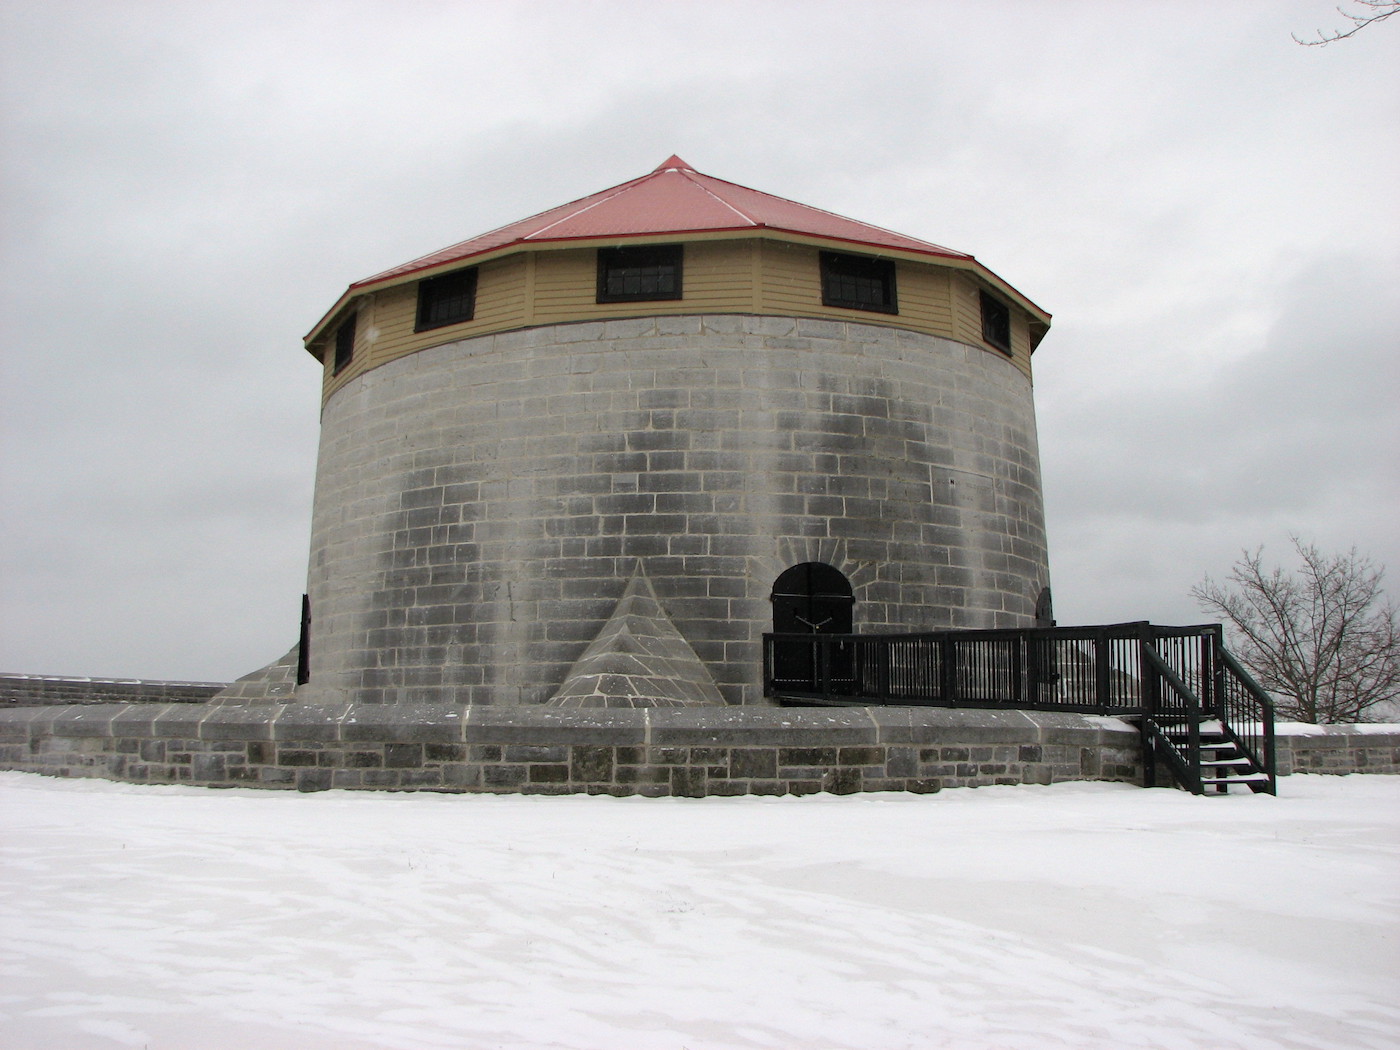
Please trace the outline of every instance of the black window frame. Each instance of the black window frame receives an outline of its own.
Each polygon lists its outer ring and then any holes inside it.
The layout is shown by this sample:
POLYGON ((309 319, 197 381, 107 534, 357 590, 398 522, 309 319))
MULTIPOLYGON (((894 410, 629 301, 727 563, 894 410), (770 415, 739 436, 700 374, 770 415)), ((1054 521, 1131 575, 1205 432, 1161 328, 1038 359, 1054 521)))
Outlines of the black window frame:
POLYGON ((478 282, 478 267, 469 267, 419 281, 415 332, 425 331, 473 320, 478 282))
POLYGON ((652 301, 678 301, 683 299, 683 271, 684 245, 678 244, 599 248, 597 252, 597 276, 596 303, 618 303, 652 301), (643 286, 632 292, 609 290, 615 278, 624 278, 624 271, 656 269, 671 269, 669 277, 670 288, 645 287, 649 275, 637 274, 638 283, 643 286))
POLYGON ((349 315, 336 329, 334 344, 333 375, 339 374, 353 361, 356 332, 357 312, 349 315))
POLYGON ((825 306, 895 315, 899 314, 896 276, 896 266, 893 260, 863 255, 826 251, 820 253, 822 301, 825 306), (879 297, 848 293, 870 287, 872 281, 879 290, 879 297))
POLYGON ((979 290, 982 331, 982 337, 985 342, 1009 356, 1013 353, 1011 341, 1011 318, 1009 305, 997 297, 983 289, 979 290))

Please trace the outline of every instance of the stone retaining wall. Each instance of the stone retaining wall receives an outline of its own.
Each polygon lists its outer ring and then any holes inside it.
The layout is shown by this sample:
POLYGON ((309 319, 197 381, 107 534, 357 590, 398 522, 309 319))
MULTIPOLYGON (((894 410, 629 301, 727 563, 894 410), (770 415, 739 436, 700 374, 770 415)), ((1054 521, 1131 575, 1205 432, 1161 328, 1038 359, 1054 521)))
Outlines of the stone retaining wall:
POLYGON ((1333 725, 1322 726, 1298 723, 1285 723, 1276 728, 1278 774, 1306 773, 1341 774, 1360 773, 1400 774, 1400 725, 1385 724, 1333 725))
POLYGON ((0 708, 28 706, 156 702, 165 703, 204 703, 228 686, 224 683, 218 683, 8 674, 0 674, 0 708))
POLYGON ((127 781, 321 790, 332 787, 555 794, 577 792, 661 796, 835 793, 878 790, 933 792, 945 787, 1082 780, 1140 781, 1136 730, 1116 719, 1072 714, 931 710, 660 709, 586 710, 473 708, 454 705, 214 705, 199 707, 171 704, 0 710, 0 768, 127 781))
MULTIPOLYGON (((338 788, 553 794, 590 793, 692 796, 897 790, 929 793, 947 787, 1091 780, 1142 782, 1137 729, 1120 719, 1075 714, 905 708, 845 709, 619 709, 475 708, 457 705, 192 704, 187 702, 104 704, 57 702, 0 710, 0 768, 56 775, 142 782, 319 790, 338 788)), ((1278 773, 1400 773, 1400 726, 1311 726, 1283 724, 1278 729, 1278 773)))

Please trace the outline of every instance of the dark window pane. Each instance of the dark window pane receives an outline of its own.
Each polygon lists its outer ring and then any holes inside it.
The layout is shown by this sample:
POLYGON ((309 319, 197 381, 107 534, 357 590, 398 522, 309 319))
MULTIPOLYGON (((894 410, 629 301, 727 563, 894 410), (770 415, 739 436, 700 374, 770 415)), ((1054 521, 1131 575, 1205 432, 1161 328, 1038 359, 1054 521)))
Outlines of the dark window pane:
POLYGON ((474 318, 474 305, 477 283, 477 268, 471 268, 437 277, 420 281, 416 330, 423 330, 470 320, 474 318))
POLYGON ((350 363, 353 356, 356 328, 356 315, 352 314, 349 318, 340 325, 336 331, 333 373, 338 373, 350 363))
POLYGON ((598 253, 598 273, 597 300, 601 302, 673 300, 682 298, 682 245, 668 245, 631 248, 600 249, 598 253))
POLYGON ((823 305, 888 313, 898 313, 894 261, 822 251, 821 259, 823 305))
POLYGON ((986 342, 1008 354, 1011 354, 1010 312, 1007 305, 983 290, 980 294, 983 337, 986 342))

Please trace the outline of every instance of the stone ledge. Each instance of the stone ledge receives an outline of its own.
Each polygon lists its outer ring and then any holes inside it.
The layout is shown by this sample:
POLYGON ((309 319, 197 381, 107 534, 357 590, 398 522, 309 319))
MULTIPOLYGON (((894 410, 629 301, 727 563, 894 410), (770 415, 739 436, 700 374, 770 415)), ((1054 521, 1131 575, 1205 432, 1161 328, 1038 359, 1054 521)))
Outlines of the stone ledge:
POLYGON ((119 703, 204 703, 226 688, 227 683, 221 683, 0 673, 0 709, 37 706, 89 705, 119 703))
POLYGON ((1291 747, 1306 747, 1312 742, 1324 743, 1341 738, 1355 740, 1358 744, 1364 739, 1367 744, 1400 744, 1400 724, 1380 723, 1336 724, 1314 724, 1290 722, 1276 724, 1276 736, 1280 738, 1287 737, 1291 747))

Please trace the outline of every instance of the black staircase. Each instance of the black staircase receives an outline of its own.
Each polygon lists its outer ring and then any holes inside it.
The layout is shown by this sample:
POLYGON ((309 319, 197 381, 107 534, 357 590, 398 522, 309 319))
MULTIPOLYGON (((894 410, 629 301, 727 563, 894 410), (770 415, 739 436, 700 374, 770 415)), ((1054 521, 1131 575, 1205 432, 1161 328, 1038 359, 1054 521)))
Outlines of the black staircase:
POLYGON ((869 706, 878 705, 1068 711, 1125 717, 1141 728, 1145 786, 1154 786, 1163 771, 1180 786, 1197 794, 1226 794, 1233 786, 1275 794, 1274 715, 1271 700, 1223 645, 1221 626, 1163 627, 1145 622, 1093 627, 1061 627, 896 634, 768 634, 764 636, 765 694, 787 705, 869 706))

